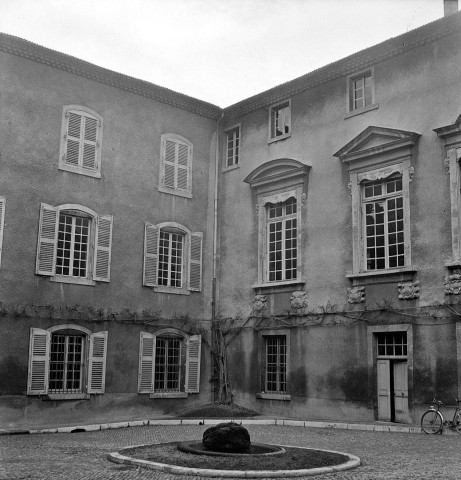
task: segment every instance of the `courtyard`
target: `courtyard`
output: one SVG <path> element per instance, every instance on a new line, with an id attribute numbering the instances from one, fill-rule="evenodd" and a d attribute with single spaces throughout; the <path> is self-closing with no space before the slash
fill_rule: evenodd
<path id="1" fill-rule="evenodd" d="M 156 425 L 103 430 L 90 432 L 62 433 L 49 433 L 0 436 L 0 480 L 18 480 L 22 479 L 41 480 L 86 480 L 95 479 L 130 480 L 199 478 L 173 475 L 128 465 L 118 465 L 107 460 L 107 453 L 129 446 L 195 439 L 200 439 L 207 425 Z M 316 478 L 325 479 L 358 479 L 362 480 L 395 479 L 431 479 L 458 480 L 461 461 L 461 437 L 454 435 L 433 435 L 353 430 L 311 428 L 273 425 L 247 425 L 253 442 L 293 445 L 346 452 L 360 457 L 362 465 L 355 469 L 340 473 L 325 474 Z"/>

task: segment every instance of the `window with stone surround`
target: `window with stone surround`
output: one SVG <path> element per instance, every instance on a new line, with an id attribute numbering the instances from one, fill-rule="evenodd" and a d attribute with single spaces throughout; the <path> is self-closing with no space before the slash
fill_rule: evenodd
<path id="1" fill-rule="evenodd" d="M 199 393 L 200 382 L 201 335 L 187 335 L 173 329 L 167 329 L 154 333 L 140 332 L 140 349 L 138 383 L 138 393 L 149 393 L 151 398 L 177 398 L 186 397 L 190 393 Z"/>
<path id="2" fill-rule="evenodd" d="M 302 213 L 304 204 L 306 200 L 307 176 L 310 166 L 293 159 L 280 159 L 270 161 L 256 168 L 244 181 L 250 184 L 255 194 L 257 217 L 258 239 L 258 275 L 257 280 L 253 287 L 258 291 L 287 286 L 299 285 L 304 283 L 301 251 Z"/>
<path id="3" fill-rule="evenodd" d="M 375 102 L 374 83 L 374 69 L 372 68 L 347 77 L 347 113 L 346 118 L 378 108 L 379 105 Z"/>
<path id="4" fill-rule="evenodd" d="M 63 112 L 60 150 L 59 165 L 59 169 L 97 178 L 101 178 L 101 149 L 103 124 L 101 116 L 88 108 L 76 105 L 69 105 L 64 107 Z"/>
<path id="5" fill-rule="evenodd" d="M 29 366 L 27 395 L 46 395 L 51 399 L 60 400 L 86 398 L 90 393 L 99 394 L 104 393 L 105 385 L 105 370 L 108 332 L 103 331 L 95 333 L 76 325 L 59 325 L 45 330 L 38 328 L 32 328 L 30 333 Z"/>
<path id="6" fill-rule="evenodd" d="M 290 400 L 289 389 L 289 366 L 290 350 L 289 331 L 285 330 L 264 330 L 259 332 L 259 356 L 261 387 L 260 392 L 256 394 L 257 398 L 263 400 Z"/>
<path id="7" fill-rule="evenodd" d="M 459 272 L 461 268 L 461 193 L 461 169 L 460 165 L 461 157 L 461 116 L 460 114 L 454 123 L 434 130 L 437 134 L 444 144 L 446 156 L 444 160 L 444 164 L 448 175 L 451 210 L 451 239 L 452 247 L 451 258 L 447 259 L 445 264 L 448 269 L 455 269 Z"/>
<path id="8" fill-rule="evenodd" d="M 349 185 L 352 201 L 352 270 L 348 275 L 351 279 L 375 275 L 396 273 L 413 272 L 411 256 L 410 184 L 413 174 L 413 147 L 417 142 L 419 137 L 417 133 L 372 126 L 365 130 L 335 154 L 349 167 L 350 181 Z"/>

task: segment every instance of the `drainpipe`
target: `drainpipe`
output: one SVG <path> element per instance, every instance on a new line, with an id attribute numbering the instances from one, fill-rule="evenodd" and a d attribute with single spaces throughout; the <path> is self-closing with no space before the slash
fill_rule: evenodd
<path id="1" fill-rule="evenodd" d="M 211 333 L 212 337 L 211 341 L 213 350 L 215 354 L 212 353 L 212 362 L 211 362 L 214 373 L 212 375 L 212 379 L 214 380 L 213 397 L 214 402 L 219 401 L 220 361 L 216 356 L 216 353 L 219 352 L 219 344 L 216 313 L 217 293 L 217 249 L 218 227 L 218 191 L 219 169 L 219 123 L 225 114 L 222 112 L 216 123 L 216 139 L 215 162 L 214 204 L 214 223 L 213 240 L 212 293 L 212 312 Z"/>
<path id="2" fill-rule="evenodd" d="M 219 122 L 224 118 L 224 112 L 222 112 L 216 123 L 216 140 L 215 163 L 215 172 L 214 195 L 214 221 L 213 244 L 213 266 L 212 289 L 212 321 L 216 321 L 216 308 L 217 288 L 216 284 L 217 272 L 217 247 L 218 225 L 218 191 L 219 169 Z"/>

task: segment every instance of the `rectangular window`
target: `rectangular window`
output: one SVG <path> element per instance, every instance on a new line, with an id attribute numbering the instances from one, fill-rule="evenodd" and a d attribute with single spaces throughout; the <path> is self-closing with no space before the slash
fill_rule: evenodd
<path id="1" fill-rule="evenodd" d="M 157 337 L 156 341 L 155 354 L 154 390 L 157 392 L 179 392 L 181 389 L 181 358 L 182 342 L 179 338 Z"/>
<path id="2" fill-rule="evenodd" d="M 351 110 L 356 110 L 368 106 L 372 104 L 372 79 L 371 72 L 369 72 L 358 78 L 354 78 L 351 83 L 351 96 L 352 106 Z"/>
<path id="3" fill-rule="evenodd" d="M 275 204 L 269 203 L 267 206 L 267 240 L 268 282 L 274 282 L 279 281 L 292 280 L 297 278 L 297 253 L 298 249 L 297 240 L 297 200 L 292 197 L 284 202 Z"/>
<path id="4" fill-rule="evenodd" d="M 378 356 L 383 357 L 396 357 L 407 356 L 407 332 L 383 332 L 377 334 L 377 344 Z"/>
<path id="5" fill-rule="evenodd" d="M 184 239 L 184 235 L 161 230 L 160 232 L 159 245 L 158 278 L 158 285 L 164 286 L 182 288 Z"/>
<path id="6" fill-rule="evenodd" d="M 84 337 L 80 335 L 74 335 L 54 334 L 51 338 L 49 370 L 49 393 L 81 393 L 83 386 L 83 373 L 84 369 L 83 358 Z"/>
<path id="7" fill-rule="evenodd" d="M 363 201 L 366 259 L 366 269 L 370 271 L 401 267 L 405 267 L 404 238 L 404 213 L 403 200 L 402 177 L 398 176 L 383 180 L 363 183 Z"/>
<path id="8" fill-rule="evenodd" d="M 235 166 L 239 164 L 240 142 L 240 127 L 238 126 L 227 131 L 227 141 L 226 162 L 226 166 L 229 167 Z"/>
<path id="9" fill-rule="evenodd" d="M 66 276 L 86 278 L 88 269 L 88 257 L 90 226 L 90 219 L 60 213 L 59 218 L 56 265 L 56 274 Z"/>
<path id="10" fill-rule="evenodd" d="M 279 139 L 287 137 L 291 134 L 291 102 L 287 101 L 280 104 L 272 106 L 270 109 L 270 140 Z"/>
<path id="11" fill-rule="evenodd" d="M 266 364 L 265 387 L 265 391 L 268 393 L 286 393 L 287 389 L 287 382 L 286 378 L 287 366 L 287 345 L 285 336 L 267 336 L 265 339 L 265 356 Z"/>
<path id="12" fill-rule="evenodd" d="M 101 151 L 102 129 L 102 117 L 95 112 L 85 107 L 70 105 L 63 108 L 62 134 L 59 169 L 68 171 L 98 178 L 101 178 Z"/>

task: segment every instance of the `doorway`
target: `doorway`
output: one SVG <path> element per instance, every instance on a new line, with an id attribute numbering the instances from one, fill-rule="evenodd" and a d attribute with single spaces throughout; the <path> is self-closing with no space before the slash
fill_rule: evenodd
<path id="1" fill-rule="evenodd" d="M 378 406 L 378 420 L 395 422 L 400 423 L 410 423 L 408 395 L 408 387 L 407 332 L 381 332 L 376 334 L 377 355 L 376 358 L 376 375 Z"/>

